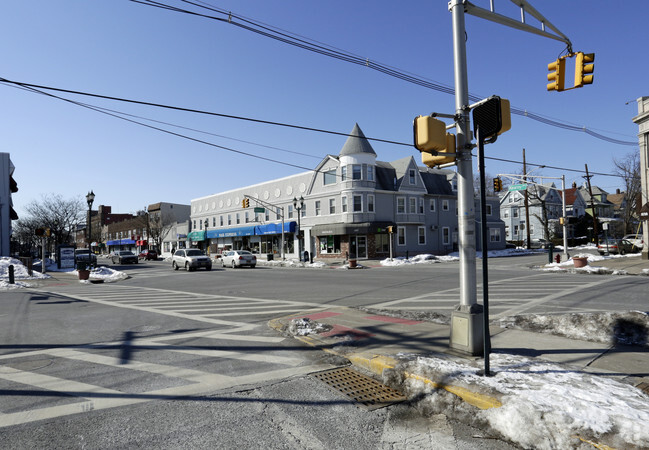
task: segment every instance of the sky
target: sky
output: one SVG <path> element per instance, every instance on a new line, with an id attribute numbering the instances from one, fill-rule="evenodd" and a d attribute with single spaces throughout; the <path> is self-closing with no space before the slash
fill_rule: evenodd
<path id="1" fill-rule="evenodd" d="M 410 156 L 420 162 L 419 152 L 411 146 L 413 117 L 434 112 L 455 113 L 454 95 L 411 83 L 374 70 L 280 42 L 230 23 L 153 7 L 128 0 L 5 0 L 0 20 L 1 78 L 18 82 L 337 132 L 347 134 L 357 122 L 366 136 L 408 145 L 371 141 L 380 161 L 392 161 Z M 46 90 L 40 91 L 129 115 L 119 118 L 1 82 L 0 97 L 4 113 L 0 125 L 0 152 L 10 152 L 19 189 L 13 196 L 14 209 L 23 216 L 26 205 L 52 193 L 83 200 L 90 189 L 96 194 L 94 207 L 109 204 L 116 213 L 136 212 L 157 201 L 187 204 L 193 199 L 314 169 L 326 154 L 338 155 L 346 136 Z M 623 8 L 603 0 L 529 0 L 532 5 L 573 42 L 573 50 L 595 54 L 594 84 L 564 92 L 547 92 L 547 65 L 565 51 L 564 43 L 466 15 L 468 81 L 470 93 L 482 99 L 494 94 L 509 99 L 513 107 L 565 124 L 589 130 L 630 145 L 616 144 L 584 133 L 552 126 L 518 115 L 512 115 L 512 129 L 485 149 L 487 158 L 487 175 L 521 173 L 522 152 L 525 148 L 529 171 L 542 164 L 563 169 L 535 169 L 534 175 L 566 178 L 567 184 L 584 182 L 584 167 L 594 174 L 592 183 L 611 193 L 624 184 L 612 175 L 613 160 L 637 151 L 636 99 L 649 94 L 646 84 L 649 62 L 637 54 L 646 41 L 642 34 L 649 11 L 649 1 L 631 0 Z M 452 23 L 446 0 L 353 2 L 334 0 L 326 2 L 210 0 L 193 5 L 177 0 L 159 0 L 167 4 L 227 20 L 227 15 L 198 7 L 204 5 L 233 13 L 237 24 L 257 23 L 378 63 L 451 90 L 454 84 Z M 519 20 L 520 10 L 507 0 L 495 0 L 496 11 Z M 473 0 L 475 5 L 488 8 L 488 0 Z M 538 25 L 528 14 L 528 23 Z"/>

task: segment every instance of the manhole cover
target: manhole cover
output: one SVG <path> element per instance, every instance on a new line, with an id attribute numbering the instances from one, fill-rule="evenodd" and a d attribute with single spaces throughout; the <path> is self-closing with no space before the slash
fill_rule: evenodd
<path id="1" fill-rule="evenodd" d="M 347 367 L 343 367 L 313 374 L 314 377 L 324 382 L 333 388 L 341 392 L 369 410 L 373 410 L 406 400 L 406 398 L 401 393 Z"/>
<path id="2" fill-rule="evenodd" d="M 649 383 L 645 382 L 642 382 L 638 384 L 637 383 L 636 387 L 643 391 L 645 394 L 649 395 Z"/>

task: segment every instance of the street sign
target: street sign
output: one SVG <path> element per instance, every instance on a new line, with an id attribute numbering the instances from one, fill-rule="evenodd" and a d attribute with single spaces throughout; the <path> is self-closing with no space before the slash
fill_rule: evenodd
<path id="1" fill-rule="evenodd" d="M 508 187 L 508 191 L 523 191 L 527 189 L 527 184 L 513 184 Z"/>
<path id="2" fill-rule="evenodd" d="M 263 213 L 265 212 L 265 208 L 261 207 L 255 207 L 254 209 L 254 213 Z"/>

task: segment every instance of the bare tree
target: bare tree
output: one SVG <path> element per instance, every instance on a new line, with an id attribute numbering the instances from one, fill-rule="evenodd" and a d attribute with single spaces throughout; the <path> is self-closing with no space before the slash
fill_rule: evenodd
<path id="1" fill-rule="evenodd" d="M 48 195 L 43 195 L 41 201 L 31 201 L 25 208 L 28 215 L 25 220 L 25 223 L 29 223 L 36 227 L 49 228 L 56 245 L 67 243 L 71 243 L 78 224 L 83 222 L 85 209 L 84 204 L 80 198 L 65 199 L 59 194 L 50 194 Z"/>
<path id="2" fill-rule="evenodd" d="M 154 214 L 148 214 L 148 232 L 149 240 L 154 243 L 158 252 L 162 252 L 162 245 L 163 241 L 175 224 L 175 216 L 172 214 L 164 214 L 156 213 Z"/>
<path id="3" fill-rule="evenodd" d="M 625 202 L 622 203 L 621 216 L 624 228 L 624 233 L 635 233 L 634 224 L 637 223 L 637 209 L 639 204 L 641 189 L 640 166 L 640 156 L 638 152 L 632 152 L 621 158 L 614 158 L 614 174 L 622 178 L 624 182 L 625 194 Z"/>

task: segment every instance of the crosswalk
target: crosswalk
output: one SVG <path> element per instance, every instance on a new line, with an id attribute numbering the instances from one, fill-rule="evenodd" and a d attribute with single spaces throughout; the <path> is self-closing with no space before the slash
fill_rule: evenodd
<path id="1" fill-rule="evenodd" d="M 237 326 L 244 325 L 251 316 L 259 316 L 271 318 L 292 313 L 318 311 L 324 309 L 322 305 L 314 303 L 285 300 L 264 299 L 213 294 L 205 294 L 157 288 L 108 284 L 97 285 L 85 284 L 86 285 L 62 286 L 56 288 L 56 295 L 64 295 L 71 298 L 108 305 L 139 310 L 216 324 Z M 241 319 L 246 322 L 236 322 Z"/>
<path id="2" fill-rule="evenodd" d="M 126 345 L 123 341 L 98 344 L 55 348 L 0 355 L 0 383 L 6 403 L 0 410 L 0 428 L 82 413 L 160 400 L 189 399 L 224 389 L 300 375 L 331 368 L 328 364 L 306 364 L 304 359 L 281 351 L 280 343 L 287 338 L 256 335 L 252 325 L 222 330 L 199 331 L 137 339 L 128 344 L 135 348 L 137 360 L 130 359 L 126 361 L 118 355 L 105 354 L 108 349 Z M 206 364 L 195 369 L 198 358 L 204 361 L 237 361 L 241 364 L 254 363 L 255 370 L 219 373 Z M 191 360 L 190 367 L 172 354 L 178 354 Z M 188 346 L 186 342 L 200 342 L 202 345 Z M 245 349 L 237 352 L 237 345 L 245 345 Z M 269 346 L 274 346 L 278 351 L 268 351 Z M 255 345 L 261 346 L 258 351 L 252 351 Z M 78 370 L 69 370 L 73 365 Z"/>
<path id="3" fill-rule="evenodd" d="M 549 277 L 548 274 L 535 274 L 506 279 L 489 283 L 489 301 L 490 317 L 496 318 L 531 312 L 546 311 L 550 308 L 553 313 L 584 312 L 593 310 L 560 299 L 571 296 L 570 294 L 584 290 L 593 289 L 600 285 L 614 281 L 613 277 L 586 278 L 582 276 Z M 428 312 L 447 312 L 460 302 L 460 287 L 438 291 L 435 291 L 416 296 L 371 305 L 371 308 Z M 483 293 L 483 284 L 477 286 L 477 301 L 482 303 Z"/>

